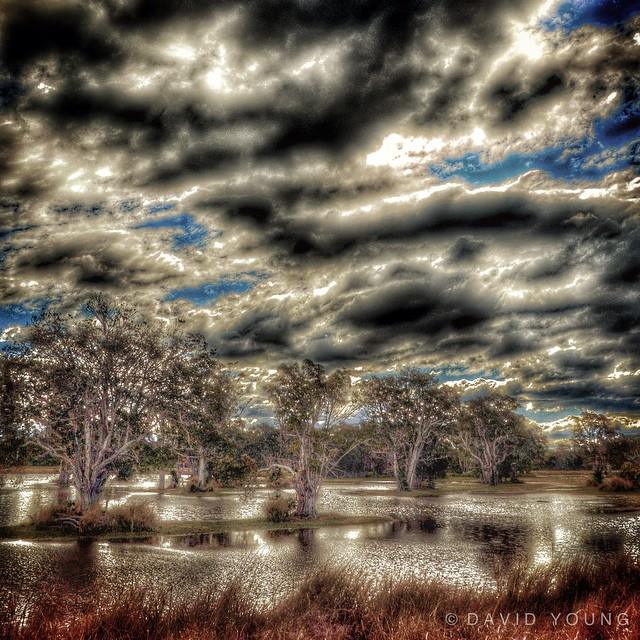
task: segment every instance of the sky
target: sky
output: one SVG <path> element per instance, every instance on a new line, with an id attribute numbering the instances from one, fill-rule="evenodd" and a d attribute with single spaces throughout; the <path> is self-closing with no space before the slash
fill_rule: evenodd
<path id="1" fill-rule="evenodd" d="M 517 398 L 528 416 L 546 425 L 588 408 L 636 419 L 640 413 L 640 6 L 630 1 L 404 0 L 5 0 L 0 8 L 0 343 L 20 339 L 33 314 L 50 307 L 73 313 L 94 290 L 132 301 L 148 316 L 185 319 L 188 329 L 204 334 L 228 366 L 244 374 L 255 420 L 268 414 L 261 385 L 281 362 L 309 357 L 331 368 L 348 366 L 356 376 L 414 366 L 434 372 L 441 381 L 468 389 L 497 388 Z"/>

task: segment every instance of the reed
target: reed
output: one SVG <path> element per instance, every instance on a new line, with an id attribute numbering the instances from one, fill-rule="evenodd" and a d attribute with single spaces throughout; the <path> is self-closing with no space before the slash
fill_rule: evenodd
<path id="1" fill-rule="evenodd" d="M 640 568 L 632 559 L 615 557 L 604 561 L 587 558 L 569 563 L 554 563 L 532 569 L 516 567 L 499 576 L 495 589 L 452 586 L 433 580 L 390 581 L 376 586 L 356 573 L 336 570 L 318 571 L 274 606 L 267 608 L 257 606 L 249 588 L 236 580 L 217 593 L 180 594 L 173 591 L 132 588 L 125 590 L 102 588 L 72 594 L 67 586 L 48 582 L 28 590 L 0 588 L 0 637 L 4 640 L 199 640 L 211 639 L 390 640 L 464 640 L 527 638 L 541 640 L 586 638 L 640 640 Z M 447 624 L 446 614 L 458 616 L 458 624 Z M 525 626 L 524 613 L 536 619 Z M 469 623 L 470 612 L 478 617 L 474 625 Z"/>

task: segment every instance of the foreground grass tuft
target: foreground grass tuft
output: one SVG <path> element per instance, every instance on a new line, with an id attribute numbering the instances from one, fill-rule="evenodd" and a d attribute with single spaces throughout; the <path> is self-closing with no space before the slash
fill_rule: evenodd
<path id="1" fill-rule="evenodd" d="M 496 589 L 452 587 L 439 582 L 412 580 L 374 586 L 359 576 L 347 571 L 319 571 L 299 586 L 297 590 L 269 609 L 255 606 L 250 589 L 235 581 L 218 593 L 204 593 L 187 598 L 170 591 L 94 589 L 72 596 L 64 585 L 43 583 L 37 591 L 0 589 L 0 639 L 5 640 L 140 640 L 192 640 L 219 639 L 400 640 L 465 640 L 527 638 L 539 640 L 586 638 L 640 640 L 640 567 L 629 559 L 620 558 L 601 561 L 586 559 L 568 564 L 557 563 L 531 570 L 516 568 L 499 577 Z M 535 623 L 525 627 L 514 618 L 514 613 L 535 615 Z M 464 624 L 470 611 L 478 615 L 478 624 Z M 601 622 L 600 614 L 611 614 L 611 624 Z M 447 613 L 458 618 L 456 624 L 447 624 Z M 497 617 L 513 614 L 505 623 Z M 565 617 L 575 611 L 578 618 Z M 560 614 L 555 621 L 551 614 Z"/>
<path id="2" fill-rule="evenodd" d="M 31 514 L 29 518 L 31 525 L 37 529 L 46 531 L 57 530 L 76 533 L 83 535 L 93 535 L 111 532 L 124 532 L 129 533 L 154 531 L 158 525 L 158 521 L 152 507 L 148 504 L 131 501 L 121 505 L 113 506 L 106 510 L 97 505 L 81 514 L 77 513 L 72 505 L 50 505 L 42 508 Z"/>

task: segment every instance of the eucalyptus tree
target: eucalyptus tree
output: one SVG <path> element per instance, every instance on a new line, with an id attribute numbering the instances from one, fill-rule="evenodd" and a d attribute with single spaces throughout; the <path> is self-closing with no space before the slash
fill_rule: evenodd
<path id="1" fill-rule="evenodd" d="M 238 404 L 238 390 L 234 378 L 222 365 L 207 348 L 206 342 L 201 338 L 193 344 L 194 357 L 182 362 L 181 375 L 184 381 L 183 392 L 175 408 L 174 418 L 179 430 L 179 437 L 185 449 L 194 453 L 197 460 L 197 487 L 205 490 L 209 477 L 208 467 L 213 454 L 233 446 L 233 438 L 231 432 L 234 428 L 234 418 Z"/>
<path id="2" fill-rule="evenodd" d="M 284 466 L 293 474 L 296 497 L 296 516 L 301 517 L 315 517 L 317 498 L 322 481 L 334 467 L 342 453 L 332 437 L 336 426 L 346 420 L 354 413 L 355 407 L 351 401 L 351 379 L 349 373 L 341 368 L 328 375 L 322 366 L 309 360 L 305 360 L 301 363 L 282 365 L 267 386 L 267 392 L 272 404 L 285 451 Z"/>
<path id="3" fill-rule="evenodd" d="M 45 313 L 32 327 L 23 354 L 26 374 L 21 379 L 21 420 L 30 430 L 35 443 L 70 471 L 77 496 L 77 508 L 85 511 L 99 500 L 109 475 L 115 466 L 134 454 L 144 440 L 167 421 L 177 400 L 184 394 L 183 363 L 194 357 L 191 341 L 176 326 L 143 319 L 134 308 L 124 304 L 115 304 L 100 295 L 91 297 L 80 315 L 67 319 L 56 313 Z"/>
<path id="4" fill-rule="evenodd" d="M 24 365 L 18 354 L 8 351 L 0 353 L 0 470 L 21 464 L 24 458 L 26 441 L 25 432 L 19 422 L 19 407 L 20 387 Z"/>
<path id="5" fill-rule="evenodd" d="M 441 448 L 449 428 L 456 422 L 459 405 L 458 393 L 451 388 L 437 383 L 433 376 L 417 369 L 407 369 L 395 374 L 370 377 L 360 383 L 358 396 L 359 402 L 367 419 L 374 427 L 373 445 L 391 458 L 399 491 L 408 491 L 417 487 L 420 481 L 418 470 L 420 463 L 431 463 L 445 454 Z"/>
<path id="6" fill-rule="evenodd" d="M 609 450 L 612 444 L 620 439 L 622 435 L 618 423 L 612 418 L 607 415 L 585 410 L 580 416 L 573 418 L 573 443 L 586 454 L 587 458 L 591 461 L 594 480 L 598 483 L 602 481 L 608 466 Z"/>
<path id="7" fill-rule="evenodd" d="M 499 466 L 511 455 L 515 453 L 522 442 L 524 423 L 524 418 L 516 413 L 517 402 L 510 397 L 495 393 L 472 399 L 463 406 L 459 423 L 449 439 L 454 446 L 461 449 L 477 464 L 483 482 L 495 486 L 499 481 Z"/>
<path id="8" fill-rule="evenodd" d="M 534 468 L 543 464 L 547 450 L 547 440 L 543 431 L 536 423 L 523 418 L 518 422 L 514 437 L 515 441 L 512 450 L 499 467 L 499 477 L 508 478 L 513 482 L 517 482 L 519 474 L 527 472 Z"/>

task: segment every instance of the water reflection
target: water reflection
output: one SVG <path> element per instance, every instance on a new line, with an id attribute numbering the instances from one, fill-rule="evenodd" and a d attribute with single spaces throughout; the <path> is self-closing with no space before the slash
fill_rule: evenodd
<path id="1" fill-rule="evenodd" d="M 257 600 L 268 601 L 295 587 L 310 571 L 322 567 L 337 567 L 360 573 L 374 582 L 409 577 L 472 584 L 493 584 L 496 570 L 522 560 L 537 565 L 549 564 L 555 557 L 588 554 L 640 553 L 640 518 L 634 498 L 564 494 L 504 496 L 457 494 L 439 498 L 418 498 L 379 494 L 392 483 L 344 483 L 327 486 L 321 497 L 322 511 L 355 515 L 393 515 L 393 521 L 362 525 L 326 527 L 286 531 L 244 530 L 184 536 L 150 536 L 146 539 L 121 542 L 57 543 L 8 541 L 0 542 L 0 580 L 7 584 L 57 576 L 72 585 L 88 587 L 103 579 L 113 584 L 137 584 L 215 590 L 235 578 L 249 584 Z M 249 518 L 259 514 L 268 491 L 259 489 L 249 496 L 240 491 L 212 497 L 146 492 L 145 485 L 121 484 L 110 487 L 109 502 L 132 499 L 148 501 L 163 519 L 217 520 L 224 518 Z M 29 481 L 0 490 L 0 521 L 11 524 L 23 520 L 29 511 L 55 499 L 55 484 Z"/>
<path id="2" fill-rule="evenodd" d="M 530 526 L 511 524 L 497 524 L 482 522 L 484 523 L 464 523 L 459 526 L 461 537 L 475 542 L 479 545 L 478 554 L 478 559 L 486 568 L 494 573 L 500 570 L 508 569 L 518 562 L 526 558 L 530 550 L 532 539 L 532 531 Z"/>

